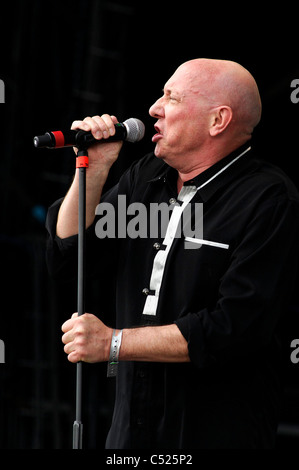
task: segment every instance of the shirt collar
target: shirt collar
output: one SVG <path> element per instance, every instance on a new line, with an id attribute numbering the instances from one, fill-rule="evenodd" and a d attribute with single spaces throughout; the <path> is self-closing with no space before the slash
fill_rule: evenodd
<path id="1" fill-rule="evenodd" d="M 224 158 L 215 164 L 199 176 L 204 176 L 202 180 L 197 181 L 198 194 L 204 202 L 208 200 L 219 189 L 233 181 L 240 172 L 247 168 L 248 164 L 251 160 L 247 158 L 251 150 L 251 146 L 247 143 L 240 147 Z"/>
<path id="2" fill-rule="evenodd" d="M 242 161 L 244 160 L 243 156 L 247 155 L 252 148 L 248 142 L 241 146 L 197 176 L 192 179 L 185 182 L 184 186 L 190 185 L 198 187 L 198 192 L 204 201 L 208 199 L 217 189 L 225 184 L 230 179 L 232 174 L 234 175 L 236 170 L 243 166 Z M 177 179 L 177 171 L 165 163 L 164 164 L 158 175 L 150 180 L 148 182 L 166 181 L 166 179 L 172 182 Z"/>

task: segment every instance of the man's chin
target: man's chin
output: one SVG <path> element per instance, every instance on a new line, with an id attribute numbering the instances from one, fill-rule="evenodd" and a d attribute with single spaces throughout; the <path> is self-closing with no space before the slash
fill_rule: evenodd
<path id="1" fill-rule="evenodd" d="M 154 150 L 154 152 L 155 156 L 160 159 L 164 159 L 165 156 L 164 155 L 162 151 L 161 150 L 160 146 L 157 143 Z"/>
<path id="2" fill-rule="evenodd" d="M 155 149 L 154 152 L 154 156 L 155 154 L 156 158 L 163 160 L 168 166 L 175 168 L 175 166 L 171 160 L 171 158 L 169 159 L 165 153 L 160 152 Z"/>

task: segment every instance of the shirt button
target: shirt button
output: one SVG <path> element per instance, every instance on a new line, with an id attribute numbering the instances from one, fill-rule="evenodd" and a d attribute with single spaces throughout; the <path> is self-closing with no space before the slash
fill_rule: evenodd
<path id="1" fill-rule="evenodd" d="M 176 199 L 174 198 L 170 198 L 169 203 L 169 204 L 173 205 L 171 204 L 176 204 Z"/>
<path id="2" fill-rule="evenodd" d="M 157 250 L 159 250 L 161 246 L 159 243 L 154 243 L 153 247 Z"/>
<path id="3" fill-rule="evenodd" d="M 149 289 L 148 288 L 144 288 L 142 291 L 143 294 L 147 296 L 148 294 L 149 296 Z"/>

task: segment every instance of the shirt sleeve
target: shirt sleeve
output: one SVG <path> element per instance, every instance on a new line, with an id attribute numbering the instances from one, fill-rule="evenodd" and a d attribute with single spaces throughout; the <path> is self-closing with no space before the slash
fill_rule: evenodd
<path id="1" fill-rule="evenodd" d="M 66 278 L 70 280 L 75 279 L 77 271 L 76 263 L 77 257 L 78 237 L 77 235 L 63 239 L 59 238 L 56 234 L 56 226 L 59 210 L 62 203 L 63 199 L 58 199 L 48 210 L 46 224 L 46 229 L 48 233 L 46 255 L 46 260 L 49 273 L 53 279 L 61 279 Z"/>
<path id="2" fill-rule="evenodd" d="M 212 309 L 204 308 L 197 312 L 191 312 L 175 322 L 188 343 L 190 361 L 200 368 L 213 364 L 219 364 L 238 358 L 246 357 L 271 343 L 279 324 L 279 320 L 285 313 L 297 271 L 298 259 L 299 211 L 297 200 L 280 199 L 265 203 L 247 226 L 242 238 L 232 253 L 229 266 L 221 280 L 219 290 L 217 302 Z"/>

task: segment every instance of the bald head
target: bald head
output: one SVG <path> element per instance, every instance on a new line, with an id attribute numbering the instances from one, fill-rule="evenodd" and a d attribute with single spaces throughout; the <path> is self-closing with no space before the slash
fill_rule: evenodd
<path id="1" fill-rule="evenodd" d="M 224 105 L 229 106 L 232 110 L 233 115 L 231 127 L 250 136 L 261 118 L 261 101 L 259 91 L 255 80 L 248 70 L 236 62 L 224 60 L 208 59 L 195 59 L 184 63 L 178 68 L 176 72 L 185 74 L 185 79 L 189 81 L 189 85 L 193 92 L 205 98 L 211 106 L 219 106 Z"/>
<path id="2" fill-rule="evenodd" d="M 261 102 L 259 92 L 255 81 L 251 74 L 243 67 L 235 62 L 209 59 L 194 59 L 183 64 L 179 67 L 164 85 L 163 95 L 152 105 L 149 111 L 150 115 L 156 119 L 155 128 L 157 132 L 153 137 L 152 141 L 156 144 L 154 152 L 158 158 L 163 158 L 165 162 L 178 170 L 182 178 L 194 174 L 198 174 L 248 141 L 261 116 Z"/>

